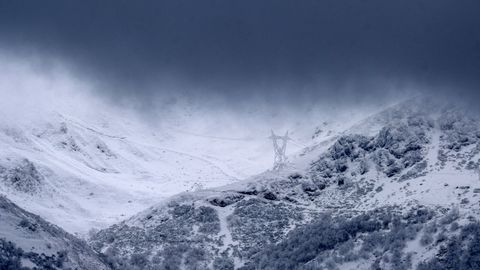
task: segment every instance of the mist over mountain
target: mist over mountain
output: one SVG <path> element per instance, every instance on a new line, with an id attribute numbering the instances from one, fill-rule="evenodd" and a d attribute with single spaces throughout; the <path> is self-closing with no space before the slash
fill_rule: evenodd
<path id="1" fill-rule="evenodd" d="M 299 4 L 288 1 L 190 1 L 141 1 L 136 3 L 112 1 L 83 1 L 78 4 L 52 0 L 39 3 L 24 1 L 1 1 L 0 6 L 0 47 L 2 54 L 36 62 L 37 70 L 45 72 L 60 62 L 75 75 L 95 87 L 94 91 L 117 102 L 125 98 L 131 103 L 139 102 L 142 109 L 158 107 L 157 97 L 166 98 L 182 93 L 201 102 L 219 99 L 224 107 L 230 108 L 257 100 L 283 106 L 302 106 L 306 103 L 315 104 L 320 101 L 351 104 L 376 102 L 421 93 L 468 100 L 478 98 L 480 51 L 478 28 L 480 24 L 477 13 L 480 8 L 478 1 L 468 0 L 458 4 L 448 0 L 436 1 L 403 1 L 399 3 L 388 3 L 378 0 L 359 1 L 351 3 L 324 1 L 303 1 Z"/>

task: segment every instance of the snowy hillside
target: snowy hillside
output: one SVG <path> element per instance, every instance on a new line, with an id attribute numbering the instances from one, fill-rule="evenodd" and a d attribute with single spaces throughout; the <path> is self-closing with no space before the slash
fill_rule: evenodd
<path id="1" fill-rule="evenodd" d="M 0 198 L 0 269 L 100 269 L 110 269 L 100 256 L 96 253 L 83 241 L 64 231 L 58 227 L 44 220 L 38 216 L 25 211 L 1 195 Z"/>
<path id="2" fill-rule="evenodd" d="M 284 121 L 283 115 L 271 115 L 256 107 L 245 113 L 245 123 L 235 123 L 238 119 L 229 114 L 213 115 L 208 109 L 196 107 L 188 102 L 176 105 L 176 111 L 160 110 L 159 119 L 144 119 L 127 108 L 119 108 L 78 91 L 56 92 L 46 90 L 38 95 L 30 90 L 43 84 L 36 82 L 17 95 L 10 95 L 11 99 L 0 106 L 0 193 L 6 196 L 21 207 L 38 215 L 70 232 L 85 237 L 90 229 L 100 229 L 121 221 L 174 194 L 230 184 L 266 170 L 271 166 L 272 151 L 271 143 L 267 137 L 270 127 L 293 128 L 291 135 L 296 139 L 289 144 L 288 153 L 298 152 L 310 141 L 315 127 L 305 123 L 316 120 L 303 119 Z M 339 125 L 330 120 L 317 128 L 313 140 L 320 141 L 335 137 L 346 124 Z M 74 86 L 60 85 L 68 90 Z M 252 116 L 260 117 L 265 120 L 260 121 Z M 266 127 L 264 121 L 271 125 Z"/>
<path id="3" fill-rule="evenodd" d="M 255 103 L 234 111 L 220 101 L 199 102 L 181 94 L 152 100 L 151 111 L 144 113 L 135 99 L 113 102 L 94 93 L 97 89 L 62 68 L 39 72 L 28 62 L 12 62 L 2 57 L 0 68 L 0 93 L 4 98 L 0 100 L 0 193 L 28 211 L 32 212 L 72 233 L 85 237 L 90 229 L 101 229 L 127 218 L 168 197 L 181 192 L 221 186 L 255 175 L 271 167 L 272 159 L 271 141 L 267 138 L 271 128 L 281 132 L 290 129 L 295 141 L 291 141 L 286 153 L 297 152 L 310 142 L 312 134 L 315 140 L 323 141 L 327 137 L 334 137 L 346 124 L 333 121 L 336 112 L 317 118 L 297 117 L 300 112 L 282 111 L 272 111 Z M 311 109 L 303 107 L 301 112 Z M 315 124 L 322 123 L 317 129 Z"/>
<path id="4" fill-rule="evenodd" d="M 162 269 L 424 269 L 448 269 L 454 265 L 461 265 L 463 269 L 476 269 L 480 266 L 476 252 L 480 238 L 479 209 L 480 180 L 478 171 L 480 156 L 480 123 L 457 108 L 435 104 L 428 106 L 421 101 L 401 104 L 368 119 L 336 136 L 315 143 L 291 158 L 290 167 L 280 172 L 266 172 L 244 181 L 219 188 L 177 195 L 127 220 L 97 233 L 91 240 L 92 247 L 104 253 L 117 268 Z"/>
<path id="5" fill-rule="evenodd" d="M 166 197 L 182 191 L 219 186 L 236 181 L 240 176 L 223 161 L 194 150 L 183 152 L 181 146 L 175 145 L 170 149 L 171 139 L 167 133 L 158 135 L 147 131 L 143 126 L 124 122 L 116 123 L 93 121 L 89 123 L 58 114 L 52 114 L 47 120 L 23 126 L 17 125 L 1 125 L 0 130 L 0 176 L 0 191 L 18 204 L 73 232 L 85 233 L 89 228 L 105 226 L 137 212 Z"/>

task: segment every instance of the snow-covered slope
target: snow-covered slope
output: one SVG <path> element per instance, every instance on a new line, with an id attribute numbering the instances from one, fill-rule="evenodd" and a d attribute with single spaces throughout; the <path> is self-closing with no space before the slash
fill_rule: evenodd
<path id="1" fill-rule="evenodd" d="M 172 149 L 168 147 L 168 134 L 153 134 L 140 125 L 94 121 L 87 122 L 59 114 L 52 114 L 47 120 L 25 125 L 0 125 L 0 192 L 27 209 L 42 216 L 72 232 L 85 233 L 89 228 L 105 226 L 133 214 L 166 197 L 182 191 L 222 185 L 236 181 L 238 175 L 220 160 L 202 156 L 194 151 L 184 152 L 176 148 Z"/>
<path id="2" fill-rule="evenodd" d="M 111 269 L 101 257 L 88 246 L 86 242 L 77 238 L 58 227 L 44 220 L 38 216 L 25 211 L 4 197 L 0 195 L 0 269 L 86 269 L 90 270 Z"/>
<path id="3" fill-rule="evenodd" d="M 307 123 L 321 122 L 314 135 L 314 140 L 322 141 L 327 137 L 334 137 L 344 124 L 327 120 L 338 117 L 333 109 L 328 115 L 312 112 L 312 117 L 296 117 L 304 111 L 311 111 L 309 107 L 287 110 L 275 110 L 256 102 L 232 107 L 221 100 L 203 100 L 176 93 L 164 96 L 152 97 L 151 103 L 137 101 L 134 96 L 120 100 L 114 95 L 99 95 L 101 86 L 94 85 L 70 73 L 68 68 L 54 65 L 48 68 L 33 65 L 27 61 L 18 61 L 3 57 L 0 67 L 0 132 L 0 194 L 6 196 L 21 207 L 38 215 L 72 233 L 78 233 L 84 236 L 92 228 L 103 228 L 122 220 L 176 193 L 225 185 L 262 172 L 271 166 L 272 156 L 271 142 L 267 139 L 271 128 L 281 133 L 289 128 L 294 141 L 290 141 L 287 152 L 294 153 L 310 142 L 314 126 Z"/>
<path id="4" fill-rule="evenodd" d="M 469 265 L 476 269 L 478 257 L 471 255 L 479 246 L 468 239 L 478 239 L 480 232 L 477 221 L 480 216 L 478 197 L 480 190 L 479 168 L 480 158 L 480 123 L 457 108 L 435 104 L 430 106 L 424 105 L 425 100 L 401 104 L 370 118 L 337 136 L 315 143 L 291 158 L 291 166 L 280 172 L 267 172 L 241 182 L 214 189 L 180 194 L 133 217 L 96 234 L 91 241 L 94 248 L 106 254 L 118 268 L 125 267 L 187 269 L 363 269 L 440 269 L 449 265 Z M 456 244 L 455 250 L 462 258 L 458 263 L 452 262 L 450 251 L 445 251 L 442 246 Z"/>
<path id="5" fill-rule="evenodd" d="M 286 128 L 293 127 L 287 152 L 292 153 L 301 150 L 306 142 L 310 142 L 314 127 L 305 123 L 316 121 L 309 118 L 284 121 L 284 115 L 271 115 L 259 108 L 255 108 L 245 113 L 245 120 L 242 114 L 226 113 L 219 115 L 217 111 L 206 108 L 198 108 L 191 104 L 175 104 L 176 111 L 159 108 L 158 118 L 141 119 L 148 116 L 136 114 L 127 108 L 118 108 L 98 99 L 74 90 L 62 94 L 46 91 L 36 94 L 28 89 L 40 85 L 36 83 L 18 95 L 6 94 L 11 100 L 0 105 L 0 192 L 20 206 L 71 232 L 86 235 L 89 230 L 102 228 L 125 219 L 165 198 L 184 191 L 189 191 L 226 185 L 259 173 L 269 168 L 272 160 L 271 143 L 267 137 L 270 127 Z M 323 122 L 312 137 L 315 142 L 334 138 L 348 123 Z"/>

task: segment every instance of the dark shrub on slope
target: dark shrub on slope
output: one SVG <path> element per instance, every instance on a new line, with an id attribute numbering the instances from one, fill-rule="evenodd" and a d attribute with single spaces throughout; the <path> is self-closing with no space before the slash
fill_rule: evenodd
<path id="1" fill-rule="evenodd" d="M 0 239 L 0 269 L 5 270 L 28 270 L 33 268 L 26 267 L 22 267 L 21 260 L 29 261 L 36 266 L 32 269 L 62 269 L 63 265 L 67 258 L 65 252 L 59 252 L 55 255 L 48 256 L 44 254 L 40 254 L 33 252 L 25 252 L 23 249 L 19 248 L 13 243 L 4 239 Z"/>
<path id="2" fill-rule="evenodd" d="M 373 219 L 368 215 L 361 215 L 350 220 L 338 219 L 333 219 L 327 216 L 320 219 L 316 222 L 291 232 L 286 240 L 275 246 L 268 247 L 253 260 L 255 261 L 243 269 L 293 269 L 312 260 L 323 251 L 332 249 L 339 244 L 345 242 L 359 233 L 372 232 L 382 228 L 382 222 L 378 220 Z"/>
<path id="3" fill-rule="evenodd" d="M 480 269 L 480 223 L 476 222 L 466 226 L 462 230 L 459 236 L 454 236 L 449 239 L 447 243 L 442 246 L 435 257 L 428 261 L 422 263 L 418 266 L 417 270 L 439 270 L 448 269 L 475 270 Z"/>
<path id="4" fill-rule="evenodd" d="M 328 216 L 323 216 L 313 223 L 296 229 L 289 233 L 286 238 L 276 245 L 267 246 L 242 268 L 243 270 L 260 269 L 342 269 L 342 264 L 347 262 L 356 261 L 361 258 L 370 260 L 373 268 L 383 256 L 389 260 L 390 269 L 399 270 L 411 269 L 411 255 L 404 252 L 407 241 L 413 241 L 423 226 L 433 217 L 432 212 L 422 208 L 414 208 L 404 215 L 396 214 L 392 208 L 385 208 L 368 212 L 349 219 L 341 217 L 332 218 Z M 356 244 L 359 248 L 354 248 Z"/>
<path id="5" fill-rule="evenodd" d="M 21 268 L 21 259 L 24 253 L 22 249 L 16 247 L 12 242 L 8 242 L 3 239 L 0 239 L 0 269 L 10 270 L 25 269 L 27 268 Z"/>

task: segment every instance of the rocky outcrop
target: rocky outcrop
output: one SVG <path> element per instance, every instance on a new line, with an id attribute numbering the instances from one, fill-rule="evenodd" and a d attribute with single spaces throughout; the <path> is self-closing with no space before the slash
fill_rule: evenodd
<path id="1" fill-rule="evenodd" d="M 41 190 L 42 186 L 44 182 L 44 178 L 38 171 L 36 167 L 30 160 L 26 159 L 20 160 L 11 167 L 8 168 L 0 167 L 0 180 L 7 186 L 12 188 L 17 191 L 24 193 L 28 193 L 32 194 Z"/>

